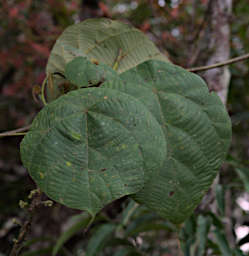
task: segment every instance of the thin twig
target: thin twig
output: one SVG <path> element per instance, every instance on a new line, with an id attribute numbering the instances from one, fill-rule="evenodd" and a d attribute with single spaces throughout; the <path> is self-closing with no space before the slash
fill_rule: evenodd
<path id="1" fill-rule="evenodd" d="M 21 251 L 23 248 L 23 242 L 25 241 L 26 237 L 30 231 L 33 218 L 37 207 L 41 206 L 42 203 L 41 198 L 42 198 L 42 194 L 40 190 L 38 189 L 36 193 L 33 195 L 32 200 L 28 209 L 29 215 L 27 219 L 24 223 L 21 228 L 18 236 L 17 239 L 15 239 L 13 248 L 12 249 L 10 253 L 10 256 L 16 256 L 20 255 Z"/>
<path id="2" fill-rule="evenodd" d="M 21 133 L 30 129 L 31 125 L 27 125 L 27 126 L 13 130 L 4 132 L 2 133 L 0 133 L 0 139 L 1 137 L 12 136 L 24 135 L 26 134 Z"/>
<path id="3" fill-rule="evenodd" d="M 206 66 L 196 67 L 187 69 L 188 71 L 193 72 L 203 71 L 216 68 L 224 66 L 241 61 L 248 59 L 249 59 L 249 53 L 247 54 L 245 54 L 238 57 L 227 60 L 228 61 L 221 62 L 214 64 Z"/>

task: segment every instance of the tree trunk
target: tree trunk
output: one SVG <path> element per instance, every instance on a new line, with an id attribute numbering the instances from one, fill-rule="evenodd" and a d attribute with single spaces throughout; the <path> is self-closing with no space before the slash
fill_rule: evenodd
<path id="1" fill-rule="evenodd" d="M 207 51 L 209 52 L 209 56 L 205 64 L 208 65 L 223 61 L 229 59 L 230 53 L 230 20 L 232 8 L 232 0 L 210 0 L 210 10 L 208 20 L 208 25 L 206 28 L 205 38 L 207 43 Z M 219 96 L 224 104 L 226 104 L 227 97 L 230 79 L 230 72 L 228 67 L 221 68 L 211 69 L 204 72 L 203 76 L 207 83 L 211 91 L 216 91 Z"/>
<path id="2" fill-rule="evenodd" d="M 198 57 L 195 59 L 206 60 L 201 63 L 196 63 L 199 65 L 209 65 L 229 59 L 230 53 L 230 19 L 232 11 L 232 0 L 209 0 L 206 21 L 205 19 L 206 24 L 203 28 L 204 31 L 201 31 L 202 37 L 199 42 L 201 46 L 197 48 Z M 224 104 L 226 104 L 230 80 L 230 73 L 229 69 L 226 65 L 225 67 L 212 69 L 202 72 L 201 76 L 204 78 L 208 85 L 210 91 L 215 91 L 221 99 Z M 204 198 L 199 208 L 200 210 L 209 209 L 213 211 L 211 212 L 217 213 L 217 207 L 215 199 L 215 188 L 219 181 L 219 176 L 217 176 L 209 192 Z M 201 49 L 205 49 L 206 50 L 198 51 Z"/>

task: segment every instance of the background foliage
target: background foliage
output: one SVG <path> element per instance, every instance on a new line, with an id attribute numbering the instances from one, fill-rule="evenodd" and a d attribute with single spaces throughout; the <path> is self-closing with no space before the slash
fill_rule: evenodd
<path id="1" fill-rule="evenodd" d="M 240 245 L 246 246 L 247 238 L 235 237 L 239 228 L 243 227 L 244 235 L 248 234 L 249 186 L 248 168 L 249 144 L 248 136 L 249 122 L 249 68 L 248 61 L 230 65 L 232 75 L 227 106 L 233 123 L 233 141 L 228 158 L 222 169 L 220 183 L 216 189 L 216 200 L 219 211 L 214 213 L 208 210 L 198 208 L 195 213 L 186 223 L 177 238 L 175 226 L 131 202 L 124 198 L 106 207 L 85 235 L 81 231 L 86 225 L 88 216 L 77 211 L 58 205 L 40 210 L 33 219 L 33 227 L 22 255 L 48 255 L 59 250 L 62 255 L 82 255 L 85 250 L 88 255 L 110 255 L 114 252 L 118 255 L 178 255 L 178 239 L 182 240 L 182 248 L 185 255 L 244 255 L 238 249 Z M 80 1 L 52 0 L 44 1 L 32 0 L 3 0 L 0 4 L 0 39 L 0 130 L 5 131 L 29 124 L 42 105 L 36 95 L 36 85 L 40 85 L 45 76 L 45 67 L 50 50 L 56 39 L 67 26 L 86 18 L 103 16 L 121 20 L 132 24 L 148 35 L 158 46 L 163 53 L 168 54 L 171 61 L 183 67 L 200 65 L 208 54 L 198 41 L 198 32 L 205 22 L 208 0 L 141 1 L 117 1 L 113 0 L 99 1 Z M 27 201 L 29 192 L 35 186 L 20 163 L 19 150 L 20 137 L 9 137 L 0 140 L 1 197 L 0 202 L 0 252 L 7 256 L 12 246 L 12 239 L 18 235 L 19 226 L 11 220 L 16 217 L 16 222 L 25 220 L 26 211 L 20 209 L 18 203 L 20 199 Z M 247 0 L 234 0 L 231 21 L 231 57 L 249 52 L 249 29 L 249 6 Z M 194 58 L 197 43 L 202 51 L 201 58 Z"/>

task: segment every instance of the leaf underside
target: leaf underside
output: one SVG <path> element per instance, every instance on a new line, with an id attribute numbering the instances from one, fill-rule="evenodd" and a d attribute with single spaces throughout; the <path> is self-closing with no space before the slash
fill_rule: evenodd
<path id="1" fill-rule="evenodd" d="M 96 19 L 88 19 L 80 23 L 68 27 L 57 40 L 51 52 L 46 68 L 47 77 L 51 76 L 51 79 L 47 87 L 47 99 L 49 103 L 63 94 L 60 86 L 66 81 L 58 74 L 65 74 L 66 65 L 71 61 L 77 57 L 85 57 L 92 62 L 96 64 L 104 64 L 112 68 L 115 67 L 115 70 L 119 73 L 123 72 L 149 59 L 155 59 L 168 62 L 167 57 L 160 52 L 150 39 L 148 39 L 142 32 L 127 24 L 121 22 L 104 18 Z"/>
<path id="2" fill-rule="evenodd" d="M 80 56 L 86 57 L 90 60 L 93 59 L 108 66 L 113 67 L 119 56 L 120 58 L 119 64 L 116 72 L 121 73 L 149 59 L 156 59 L 164 61 L 168 61 L 166 57 L 156 48 L 152 41 L 147 38 L 142 32 L 127 24 L 121 22 L 103 18 L 99 19 L 89 19 L 77 24 L 68 27 L 57 40 L 51 52 L 46 69 L 47 74 L 57 72 L 64 73 L 66 64 L 74 58 Z"/>

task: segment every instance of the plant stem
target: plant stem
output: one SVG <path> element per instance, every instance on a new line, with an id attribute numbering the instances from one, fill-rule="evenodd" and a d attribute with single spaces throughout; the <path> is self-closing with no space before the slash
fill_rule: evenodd
<path id="1" fill-rule="evenodd" d="M 27 125 L 27 126 L 13 130 L 4 132 L 2 133 L 0 133 L 0 139 L 1 137 L 12 136 L 18 136 L 27 134 L 22 132 L 29 130 L 31 126 L 32 125 Z"/>
<path id="2" fill-rule="evenodd" d="M 118 51 L 118 53 L 113 65 L 113 70 L 115 70 L 115 72 L 118 68 L 119 64 L 124 56 L 122 55 L 122 51 L 121 47 Z"/>
<path id="3" fill-rule="evenodd" d="M 33 218 L 35 211 L 41 204 L 42 193 L 39 189 L 32 198 L 32 200 L 28 209 L 29 215 L 27 219 L 21 227 L 19 234 L 17 238 L 14 242 L 14 245 L 10 253 L 10 256 L 16 256 L 20 255 L 21 251 L 23 247 L 23 242 L 24 242 L 26 237 L 29 232 L 30 231 Z"/>
<path id="4" fill-rule="evenodd" d="M 48 78 L 47 75 L 42 84 L 41 91 L 41 99 L 44 105 L 48 105 L 47 104 L 45 97 L 45 90 Z"/>
<path id="5" fill-rule="evenodd" d="M 196 67 L 187 69 L 188 71 L 193 72 L 204 71 L 210 69 L 212 69 L 224 66 L 241 61 L 248 59 L 249 59 L 249 53 L 247 54 L 245 54 L 238 57 L 227 60 L 228 61 L 221 62 L 214 64 L 206 66 Z"/>

